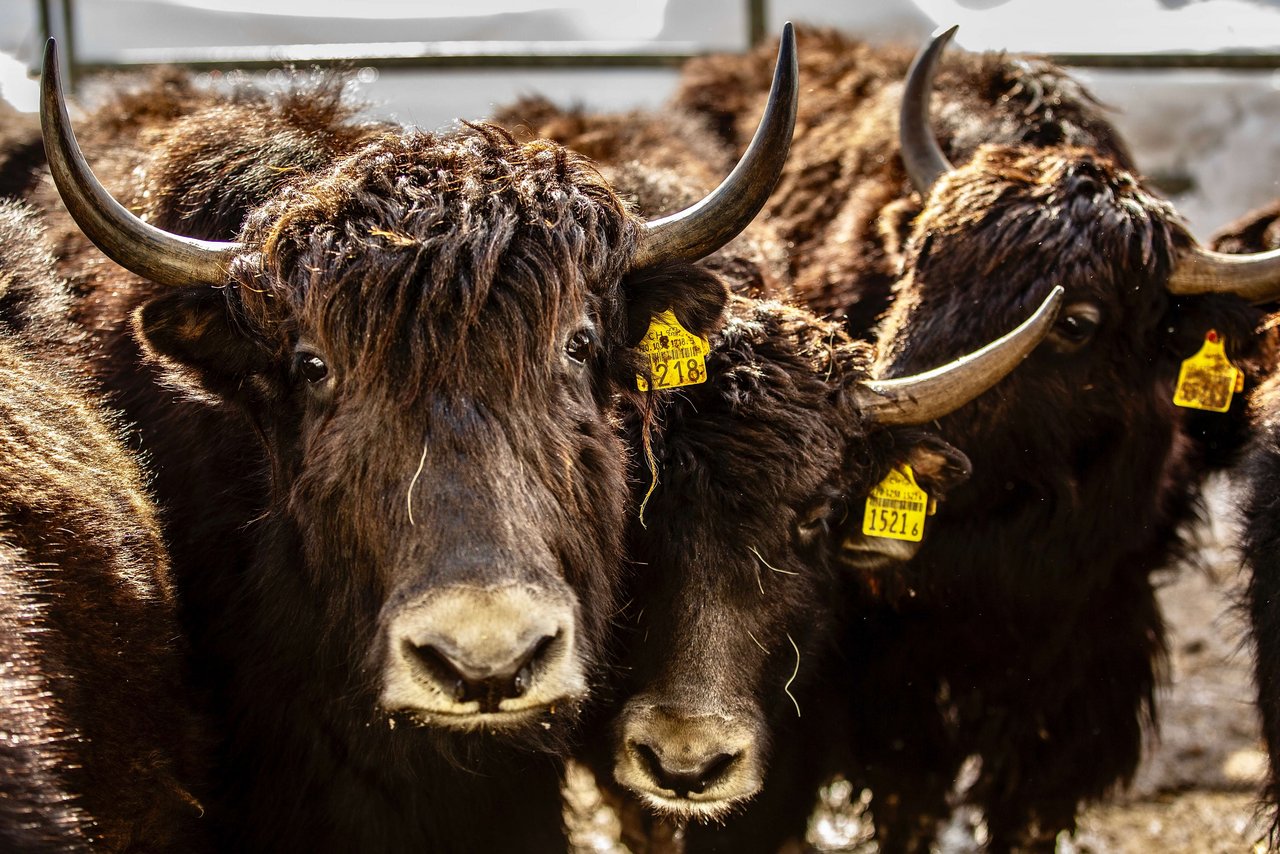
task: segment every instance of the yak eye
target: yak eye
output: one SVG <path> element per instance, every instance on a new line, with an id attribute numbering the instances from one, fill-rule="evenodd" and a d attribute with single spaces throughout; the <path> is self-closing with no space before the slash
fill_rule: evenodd
<path id="1" fill-rule="evenodd" d="M 585 363 L 591 355 L 592 347 L 592 340 L 590 334 L 585 328 L 574 333 L 567 343 L 565 349 L 568 356 L 578 363 Z"/>
<path id="2" fill-rule="evenodd" d="M 819 536 L 828 532 L 833 524 L 838 523 L 844 514 L 844 503 L 837 499 L 826 499 L 815 504 L 797 517 L 796 530 L 801 540 L 806 543 L 810 543 Z"/>
<path id="3" fill-rule="evenodd" d="M 1077 350 L 1092 339 L 1100 325 L 1101 313 L 1097 306 L 1090 303 L 1077 303 L 1064 307 L 1050 336 L 1057 344 L 1059 350 L 1067 352 Z"/>
<path id="4" fill-rule="evenodd" d="M 328 368 L 324 360 L 314 353 L 300 351 L 295 356 L 295 368 L 298 375 L 311 384 L 319 383 L 328 376 Z"/>

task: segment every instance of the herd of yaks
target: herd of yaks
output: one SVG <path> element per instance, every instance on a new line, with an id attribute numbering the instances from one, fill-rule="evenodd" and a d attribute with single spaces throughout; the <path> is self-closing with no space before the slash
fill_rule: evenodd
<path id="1" fill-rule="evenodd" d="M 880 851 L 927 851 L 957 802 L 981 808 L 989 851 L 1052 850 L 1079 810 L 1134 774 L 1167 650 L 1151 573 L 1182 558 L 1206 473 L 1235 469 L 1243 513 L 1259 702 L 1275 770 L 1280 763 L 1280 401 L 1268 304 L 1280 298 L 1280 207 L 1251 216 L 1205 249 L 1142 177 L 1097 103 L 1058 67 L 1005 55 L 943 55 L 949 30 L 916 56 L 822 30 L 785 28 L 778 45 L 691 61 L 667 110 L 613 115 L 563 109 L 532 97 L 446 134 L 363 120 L 334 76 L 301 77 L 284 91 L 203 88 L 176 70 L 120 82 L 71 128 L 52 42 L 45 51 L 40 130 L 11 115 L 0 130 L 0 601 L 0 848 L 6 851 L 554 852 L 567 849 L 561 791 L 566 760 L 586 763 L 621 814 L 631 850 L 770 852 L 801 843 L 819 785 L 837 773 L 868 791 Z"/>

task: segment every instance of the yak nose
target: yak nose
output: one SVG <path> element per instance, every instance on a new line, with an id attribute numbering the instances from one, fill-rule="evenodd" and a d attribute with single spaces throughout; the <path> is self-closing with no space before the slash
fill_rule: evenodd
<path id="1" fill-rule="evenodd" d="M 719 810 L 758 791 L 762 773 L 757 741 L 752 728 L 738 715 L 675 711 L 669 708 L 639 706 L 625 711 L 621 724 L 621 744 L 615 775 L 622 784 L 636 791 L 661 798 L 691 801 L 710 811 Z"/>
<path id="2" fill-rule="evenodd" d="M 521 711 L 580 697 L 586 691 L 586 680 L 575 647 L 575 626 L 573 606 L 563 599 L 526 586 L 460 587 L 442 589 L 396 609 L 386 620 L 389 652 L 384 674 L 382 700 L 385 710 L 436 713 L 463 724 L 468 716 L 503 711 Z"/>
<path id="3" fill-rule="evenodd" d="M 705 790 L 728 776 L 732 766 L 742 754 L 717 751 L 717 745 L 701 744 L 702 750 L 684 751 L 672 755 L 663 750 L 661 744 L 648 744 L 637 742 L 634 746 L 640 761 L 658 786 L 671 791 L 679 798 L 688 798 L 690 794 L 703 794 Z"/>
<path id="4" fill-rule="evenodd" d="M 543 627 L 535 627 L 523 637 L 506 639 L 499 642 L 467 646 L 460 643 L 457 634 L 444 630 L 423 632 L 404 639 L 405 659 L 417 661 L 425 675 L 436 683 L 459 704 L 477 700 L 483 705 L 491 705 L 500 699 L 524 697 L 532 682 L 534 672 L 543 670 L 551 649 L 561 634 L 543 634 Z"/>

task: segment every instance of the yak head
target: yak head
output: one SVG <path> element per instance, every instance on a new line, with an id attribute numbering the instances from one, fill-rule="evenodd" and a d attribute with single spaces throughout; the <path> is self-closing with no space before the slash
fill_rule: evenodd
<path id="1" fill-rule="evenodd" d="M 943 435 L 967 453 L 979 473 L 949 504 L 953 512 L 971 499 L 992 510 L 1038 495 L 1061 510 L 1095 501 L 1136 508 L 1140 497 L 1124 492 L 1087 495 L 1121 479 L 1153 495 L 1150 485 L 1182 477 L 1195 454 L 1184 427 L 1189 416 L 1172 402 L 1181 361 L 1199 350 L 1211 330 L 1226 339 L 1228 355 L 1246 354 L 1253 345 L 1256 314 L 1247 301 L 1263 301 L 1280 286 L 1280 253 L 1249 258 L 1220 255 L 1198 247 L 1169 204 L 1146 191 L 1136 177 L 1105 156 L 1085 147 L 982 146 L 963 166 L 948 163 L 930 129 L 928 114 L 933 68 L 953 29 L 936 38 L 916 59 L 904 90 L 901 119 L 901 155 L 924 203 L 905 248 L 895 302 L 880 329 L 883 375 L 911 374 L 933 359 L 961 354 L 1042 300 L 1052 286 L 1065 287 L 1063 309 L 1046 342 L 1008 382 L 941 422 Z"/>
<path id="2" fill-rule="evenodd" d="M 726 325 L 712 338 L 705 382 L 658 400 L 656 411 L 628 418 L 628 433 L 637 463 L 632 479 L 639 514 L 630 525 L 629 555 L 634 561 L 621 682 L 625 700 L 615 723 L 611 749 L 615 778 L 660 814 L 715 819 L 758 792 L 764 783 L 772 743 L 800 726 L 801 703 L 834 678 L 821 661 L 843 610 L 837 557 L 849 532 L 861 530 L 866 494 L 898 463 L 911 464 L 920 485 L 936 498 L 969 474 L 967 459 L 921 427 L 985 390 L 1030 352 L 1053 324 L 1060 294 L 1056 291 L 1024 326 L 966 359 L 913 377 L 886 382 L 870 379 L 872 349 L 805 311 L 773 302 L 733 299 Z"/>
<path id="3" fill-rule="evenodd" d="M 149 353 L 180 383 L 244 410 L 261 435 L 273 477 L 255 564 L 242 596 L 258 608 L 259 675 L 298 695 L 295 703 L 348 704 L 343 720 L 386 719 L 439 732 L 494 732 L 538 738 L 561 731 L 598 677 L 601 645 L 613 606 L 626 507 L 625 458 L 612 407 L 619 391 L 634 387 L 640 360 L 632 349 L 653 316 L 669 308 L 691 329 L 706 335 L 717 324 L 727 295 L 722 282 L 692 265 L 741 230 L 767 198 L 789 144 L 796 94 L 793 36 L 787 30 L 774 95 L 754 145 L 725 183 L 691 210 L 647 224 L 624 206 L 588 160 L 548 141 L 519 144 L 497 127 L 470 125 L 451 135 L 391 130 L 282 189 L 251 211 L 237 243 L 204 242 L 164 232 L 136 218 L 107 195 L 84 163 L 69 128 L 50 43 L 44 77 L 46 146 L 56 183 L 79 226 L 120 265 L 171 289 L 139 307 L 134 324 Z"/>

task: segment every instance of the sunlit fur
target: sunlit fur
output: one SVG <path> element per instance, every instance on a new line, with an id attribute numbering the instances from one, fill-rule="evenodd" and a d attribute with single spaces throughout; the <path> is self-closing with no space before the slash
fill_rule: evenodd
<path id="1" fill-rule="evenodd" d="M 92 164 L 109 188 L 165 229 L 250 245 L 224 289 L 165 292 L 105 266 L 63 220 L 68 269 L 87 294 L 77 309 L 111 356 L 89 365 L 129 412 L 153 458 L 196 654 L 230 730 L 224 770 L 230 845 L 261 850 L 552 850 L 563 847 L 558 785 L 562 755 L 584 696 L 571 696 L 519 721 L 497 714 L 445 729 L 419 710 L 387 717 L 378 705 L 387 613 L 438 585 L 523 582 L 575 601 L 575 643 L 589 690 L 600 681 L 601 644 L 614 604 L 625 500 L 624 453 L 613 422 L 614 395 L 635 381 L 634 345 L 654 312 L 673 307 L 693 328 L 709 331 L 722 311 L 724 284 L 684 263 L 628 273 L 640 223 L 585 159 L 547 142 L 519 144 L 497 128 L 471 125 L 443 135 L 355 122 L 330 83 L 273 97 L 240 90 L 229 99 L 194 95 L 181 83 L 124 104 L 162 103 L 171 90 L 179 109 L 140 122 L 145 151 L 110 133 L 119 122 L 109 107 L 89 118 L 83 137 L 109 146 Z M 324 382 L 311 386 L 292 370 L 296 347 L 320 353 L 330 369 Z M 595 344 L 585 365 L 567 358 L 566 343 L 584 323 L 595 329 Z M 124 326 L 134 313 L 151 361 L 140 369 Z"/>
<path id="2" fill-rule="evenodd" d="M 119 426 L 94 403 L 84 385 L 59 366 L 81 345 L 79 332 L 66 322 L 67 288 L 56 277 L 35 218 L 14 203 L 0 203 L 0 662 L 0 847 L 7 851 L 136 850 L 180 852 L 213 850 L 201 803 L 208 744 L 187 703 L 173 590 L 156 514 L 138 466 L 119 438 Z"/>

